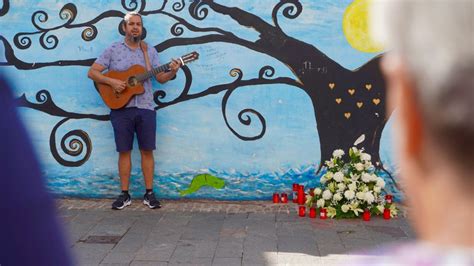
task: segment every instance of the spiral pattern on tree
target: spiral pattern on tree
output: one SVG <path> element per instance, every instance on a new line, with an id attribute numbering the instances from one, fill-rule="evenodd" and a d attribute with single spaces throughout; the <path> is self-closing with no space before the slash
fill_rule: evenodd
<path id="1" fill-rule="evenodd" d="M 193 1 L 191 5 L 189 7 L 189 13 L 194 19 L 199 20 L 204 20 L 207 16 L 209 11 L 208 8 L 203 7 L 204 5 L 208 5 L 207 4 L 201 1 Z"/>
<path id="2" fill-rule="evenodd" d="M 294 19 L 298 17 L 301 13 L 303 9 L 302 4 L 297 0 L 281 0 L 273 9 L 272 14 L 272 18 L 274 23 L 277 28 L 281 30 L 280 25 L 279 25 L 277 16 L 279 11 L 283 6 L 288 5 L 290 6 L 283 7 L 282 15 L 289 19 Z"/>

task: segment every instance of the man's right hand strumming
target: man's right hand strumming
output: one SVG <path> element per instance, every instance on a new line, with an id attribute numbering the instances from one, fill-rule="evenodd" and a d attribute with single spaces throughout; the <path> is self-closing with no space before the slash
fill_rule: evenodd
<path id="1" fill-rule="evenodd" d="M 121 93 L 124 89 L 125 91 L 126 85 L 126 83 L 127 82 L 116 79 L 113 79 L 111 78 L 108 83 L 113 88 L 115 93 Z"/>
<path id="2" fill-rule="evenodd" d="M 126 87 L 126 81 L 122 81 L 117 79 L 107 77 L 101 73 L 106 69 L 106 67 L 99 64 L 94 63 L 91 67 L 88 72 L 88 77 L 95 81 L 95 82 L 107 84 L 113 89 L 115 93 L 121 93 Z"/>

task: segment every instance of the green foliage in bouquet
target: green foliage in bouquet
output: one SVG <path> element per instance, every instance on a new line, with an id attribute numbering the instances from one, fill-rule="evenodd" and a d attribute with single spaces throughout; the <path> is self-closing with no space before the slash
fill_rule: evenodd
<path id="1" fill-rule="evenodd" d="M 385 198 L 382 194 L 385 187 L 385 183 L 384 179 L 377 175 L 369 154 L 365 153 L 363 149 L 360 150 L 355 147 L 349 149 L 348 156 L 344 157 L 345 152 L 340 149 L 334 151 L 331 160 L 325 162 L 326 173 L 321 177 L 320 183 L 320 187 L 315 188 L 306 199 L 306 205 L 310 207 L 316 204 L 317 208 L 326 208 L 328 217 L 333 218 L 352 218 L 359 217 L 366 209 L 370 211 L 372 215 L 381 215 L 386 207 L 391 210 L 391 216 L 397 216 L 397 209 L 395 205 L 386 203 Z"/>

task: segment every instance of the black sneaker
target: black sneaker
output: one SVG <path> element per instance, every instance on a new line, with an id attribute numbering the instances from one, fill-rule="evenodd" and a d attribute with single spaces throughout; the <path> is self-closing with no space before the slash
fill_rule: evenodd
<path id="1" fill-rule="evenodd" d="M 153 192 L 149 192 L 151 193 L 146 193 L 144 196 L 143 204 L 147 205 L 150 209 L 161 208 L 161 204 L 156 198 Z"/>
<path id="2" fill-rule="evenodd" d="M 115 202 L 113 202 L 112 207 L 113 208 L 111 209 L 120 210 L 126 207 L 127 206 L 131 205 L 131 197 L 127 194 L 125 193 L 121 193 Z"/>

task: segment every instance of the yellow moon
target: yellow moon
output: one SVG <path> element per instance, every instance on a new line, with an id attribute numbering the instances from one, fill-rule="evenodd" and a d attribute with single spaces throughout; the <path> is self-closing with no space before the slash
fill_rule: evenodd
<path id="1" fill-rule="evenodd" d="M 369 14 L 368 14 L 370 3 L 371 5 L 372 0 L 356 0 L 347 7 L 343 16 L 343 31 L 346 38 L 348 42 L 353 48 L 362 52 L 373 53 L 378 52 L 383 50 L 383 46 L 372 39 L 370 35 L 369 24 Z"/>

